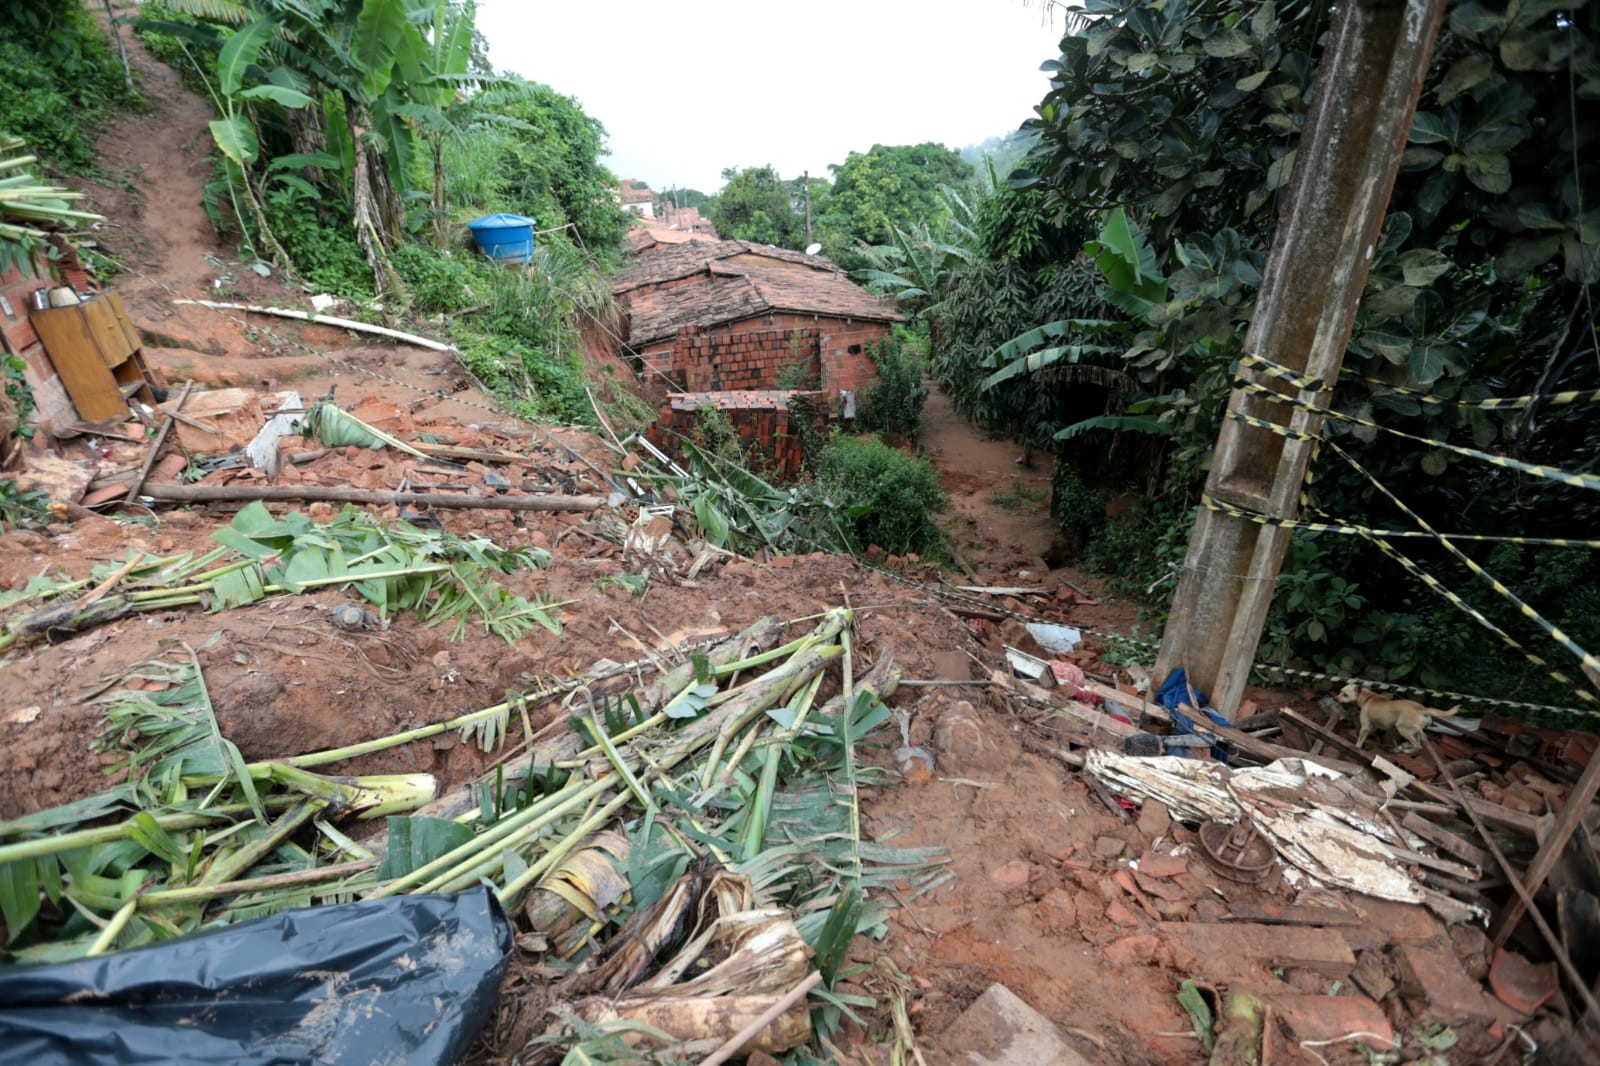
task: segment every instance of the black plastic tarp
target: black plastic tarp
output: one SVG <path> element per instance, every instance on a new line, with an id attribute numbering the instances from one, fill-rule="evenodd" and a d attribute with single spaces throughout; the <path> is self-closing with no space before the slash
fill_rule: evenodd
<path id="1" fill-rule="evenodd" d="M 212 1063 L 449 1064 L 462 1058 L 493 1012 L 512 941 L 509 924 L 490 891 L 479 889 L 455 895 L 405 896 L 298 910 L 99 958 L 0 970 L 0 1063 L 46 1064 Z"/>

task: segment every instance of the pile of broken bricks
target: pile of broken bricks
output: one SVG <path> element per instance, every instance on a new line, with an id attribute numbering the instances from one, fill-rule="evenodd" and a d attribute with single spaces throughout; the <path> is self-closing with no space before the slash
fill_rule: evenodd
<path id="1" fill-rule="evenodd" d="M 1418 1034 L 1448 1031 L 1464 1061 L 1519 1060 L 1537 1046 L 1567 1047 L 1572 1061 L 1598 1061 L 1596 989 L 1600 984 L 1600 810 L 1594 803 L 1600 772 L 1593 733 L 1535 728 L 1504 717 L 1439 719 L 1415 752 L 1353 743 L 1357 717 L 1325 697 L 1313 713 L 1287 708 L 1215 724 L 1182 705 L 1201 741 L 1167 747 L 1180 731 L 1167 710 L 1130 685 L 1097 679 L 1093 653 L 1051 657 L 1007 643 L 1010 668 L 974 681 L 961 663 L 951 663 L 948 683 L 985 685 L 1032 726 L 1026 746 L 1071 768 L 1110 811 L 1140 829 L 1151 846 L 1132 856 L 1119 838 L 1103 837 L 1086 853 L 1056 857 L 1060 866 L 1083 871 L 1083 891 L 1103 893 L 1112 927 L 1099 949 L 1110 964 L 1159 966 L 1214 992 L 1219 1019 L 1228 995 L 1253 995 L 1276 1021 L 1262 1027 L 1260 1041 L 1286 1036 L 1285 1048 L 1318 1049 L 1324 1061 L 1361 1061 L 1330 1054 L 1335 1045 L 1402 1055 L 1417 1051 Z M 1260 869 L 1245 869 L 1240 855 L 1214 845 L 1217 840 L 1237 840 L 1259 851 Z M 1014 612 L 1004 610 L 1006 634 L 1023 643 Z M 1030 677 L 1017 668 L 1037 655 L 1047 666 Z M 1135 742 L 1154 736 L 1163 742 L 1153 749 Z M 1291 1055 L 1261 1061 L 1318 1061 Z M 968 622 L 981 636 L 987 620 Z"/>

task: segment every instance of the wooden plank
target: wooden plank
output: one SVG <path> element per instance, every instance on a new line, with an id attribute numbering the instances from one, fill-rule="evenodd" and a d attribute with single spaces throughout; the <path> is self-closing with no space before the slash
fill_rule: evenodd
<path id="1" fill-rule="evenodd" d="M 84 304 L 39 310 L 30 313 L 30 319 L 81 419 L 88 421 L 128 418 L 129 410 L 90 330 Z"/>
<path id="2" fill-rule="evenodd" d="M 1313 762 L 1347 776 L 1355 776 L 1367 768 L 1346 762 L 1325 755 L 1313 755 L 1307 752 L 1270 742 L 1230 727 L 1207 722 L 1205 728 L 1221 738 L 1227 740 L 1239 751 L 1263 762 L 1269 762 L 1283 758 L 1298 758 Z"/>
<path id="3" fill-rule="evenodd" d="M 1256 960 L 1268 968 L 1289 967 L 1308 969 L 1336 979 L 1348 977 L 1355 967 L 1355 959 L 1350 947 L 1341 934 L 1332 929 L 1302 926 L 1271 925 L 1247 922 L 1157 922 L 1158 934 L 1187 945 L 1204 965 L 1209 961 L 1241 956 Z"/>
<path id="4" fill-rule="evenodd" d="M 102 360 L 109 369 L 121 366 L 138 348 L 137 339 L 131 342 L 118 317 L 114 303 L 104 295 L 99 295 L 81 303 L 86 331 L 93 341 Z"/>
<path id="5" fill-rule="evenodd" d="M 143 341 L 137 328 L 134 324 L 119 293 L 114 290 L 107 290 L 95 298 L 105 300 L 112 311 L 116 322 L 124 337 L 127 346 L 130 351 L 142 349 Z"/>
<path id="6" fill-rule="evenodd" d="M 1076 686 L 1082 691 L 1096 695 L 1109 702 L 1115 703 L 1129 712 L 1138 720 L 1148 718 L 1160 722 L 1170 722 L 1170 716 L 1165 707 L 1144 696 L 1128 694 L 1114 687 L 1088 677 L 1083 685 Z"/>
<path id="7" fill-rule="evenodd" d="M 1430 844 L 1482 870 L 1492 869 L 1494 859 L 1484 850 L 1475 846 L 1463 838 L 1427 820 L 1415 812 L 1407 811 L 1400 820 L 1403 827 Z"/>
<path id="8" fill-rule="evenodd" d="M 1230 912 L 1226 917 L 1228 921 L 1257 923 L 1271 925 L 1320 926 L 1350 927 L 1362 925 L 1363 919 L 1355 913 L 1341 908 L 1278 904 L 1257 904 L 1237 902 L 1229 904 Z"/>
<path id="9" fill-rule="evenodd" d="M 1590 759 L 1577 784 L 1569 794 L 1562 809 L 1549 833 L 1542 841 L 1522 880 L 1524 891 L 1513 898 L 1496 918 L 1491 935 L 1496 946 L 1502 946 L 1526 911 L 1523 900 L 1536 894 L 1556 864 L 1586 811 L 1600 789 L 1600 755 Z"/>

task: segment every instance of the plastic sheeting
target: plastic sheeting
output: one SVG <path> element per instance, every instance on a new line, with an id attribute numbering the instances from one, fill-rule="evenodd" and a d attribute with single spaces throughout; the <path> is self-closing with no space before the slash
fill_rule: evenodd
<path id="1" fill-rule="evenodd" d="M 298 910 L 121 953 L 67 963 L 0 969 L 0 1062 L 29 1064 L 230 1063 L 446 1064 L 460 1060 L 491 1015 L 512 942 L 510 926 L 491 892 L 479 889 L 451 896 L 415 895 Z"/>

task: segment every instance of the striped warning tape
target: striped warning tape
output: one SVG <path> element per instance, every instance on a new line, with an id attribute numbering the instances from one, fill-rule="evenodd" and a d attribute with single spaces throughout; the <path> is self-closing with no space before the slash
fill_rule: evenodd
<path id="1" fill-rule="evenodd" d="M 1537 403 L 1549 406 L 1561 406 L 1600 402 L 1600 389 L 1570 390 L 1552 393 L 1546 396 L 1528 396 L 1489 398 L 1478 400 L 1463 400 L 1439 397 L 1410 388 L 1389 383 L 1369 376 L 1351 373 L 1350 377 L 1382 388 L 1390 392 L 1408 396 L 1424 404 L 1453 407 L 1461 409 L 1496 410 L 1519 410 Z"/>
<path id="2" fill-rule="evenodd" d="M 1575 656 L 1585 669 L 1600 671 L 1600 660 L 1579 645 L 1561 629 L 1550 622 L 1469 556 L 1458 548 L 1447 538 L 1441 536 L 1418 514 L 1406 505 L 1351 455 L 1334 441 L 1328 441 L 1328 446 L 1423 530 L 1434 535 L 1435 539 L 1475 575 L 1486 582 L 1500 596 L 1517 607 L 1520 613 L 1544 631 L 1553 640 L 1560 644 Z"/>
<path id="3" fill-rule="evenodd" d="M 1251 667 L 1264 683 L 1269 675 L 1299 682 L 1322 683 L 1337 686 L 1353 682 L 1377 690 L 1395 692 L 1434 701 L 1442 700 L 1484 707 L 1495 707 L 1557 715 L 1600 716 L 1600 709 L 1554 705 L 1489 697 L 1480 695 L 1301 669 L 1258 662 Z M 977 607 L 1024 623 L 1040 621 L 1040 618 L 1009 609 L 1000 604 L 947 588 L 932 586 L 895 571 L 857 559 L 858 565 L 875 571 L 901 585 L 915 589 L 936 599 Z M 1087 634 L 1152 651 L 1158 648 L 1158 643 L 1111 630 L 1073 622 L 1072 626 Z M 1580 690 L 1579 697 L 1586 703 L 1600 702 Z"/>
<path id="4" fill-rule="evenodd" d="M 1600 540 L 1580 540 L 1564 538 L 1535 538 L 1511 536 L 1468 534 L 1439 534 L 1421 530 L 1401 530 L 1373 529 L 1345 523 L 1326 523 L 1277 518 L 1233 506 L 1205 494 L 1201 499 L 1201 507 L 1259 524 L 1310 531 L 1349 535 L 1365 535 L 1393 539 L 1430 539 L 1439 538 L 1457 542 L 1506 543 L 1530 546 L 1547 546 L 1600 550 Z"/>
<path id="5" fill-rule="evenodd" d="M 1407 556 L 1383 539 L 1375 537 L 1365 538 L 1421 582 L 1497 636 L 1511 649 L 1542 670 L 1553 679 L 1570 688 L 1581 702 L 1588 705 L 1600 705 L 1600 698 L 1580 686 L 1579 683 L 1520 642 Z"/>
<path id="6" fill-rule="evenodd" d="M 1237 378 L 1234 386 L 1247 394 L 1257 395 L 1294 408 L 1387 433 L 1405 439 L 1505 468 L 1517 470 L 1530 475 L 1580 488 L 1600 490 L 1600 475 L 1576 474 L 1423 437 L 1390 428 L 1375 422 L 1342 412 L 1328 409 L 1278 393 L 1264 386 Z M 1250 418 L 1230 411 L 1227 417 L 1276 432 L 1291 439 L 1314 440 L 1313 435 L 1292 430 L 1264 420 Z"/>
<path id="7" fill-rule="evenodd" d="M 1518 410 L 1538 403 L 1548 406 L 1559 406 L 1600 402 L 1600 389 L 1559 391 L 1543 396 L 1494 397 L 1477 400 L 1465 400 L 1441 397 L 1409 387 L 1395 384 L 1348 369 L 1341 376 L 1380 387 L 1389 392 L 1409 396 L 1424 404 L 1483 410 Z M 1300 373 L 1257 354 L 1246 354 L 1238 362 L 1239 367 L 1257 370 L 1265 375 L 1285 381 L 1301 389 L 1323 392 L 1333 391 L 1333 387 L 1318 378 Z"/>
<path id="8" fill-rule="evenodd" d="M 1240 357 L 1238 367 L 1258 370 L 1267 376 L 1284 381 L 1301 390 L 1323 392 L 1333 392 L 1333 386 L 1314 376 L 1301 373 L 1256 354 L 1247 354 Z"/>

